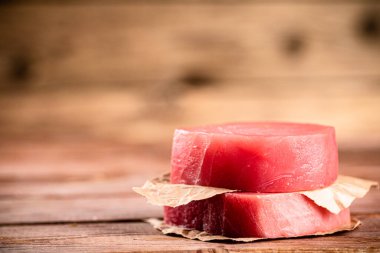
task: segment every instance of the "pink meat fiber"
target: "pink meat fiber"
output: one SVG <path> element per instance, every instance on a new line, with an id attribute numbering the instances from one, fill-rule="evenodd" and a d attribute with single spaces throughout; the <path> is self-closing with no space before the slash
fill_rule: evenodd
<path id="1" fill-rule="evenodd" d="M 235 193 L 226 193 L 206 200 L 194 201 L 188 204 L 174 208 L 170 207 L 165 207 L 164 212 L 164 221 L 168 224 L 203 231 L 216 235 L 222 235 L 235 238 L 238 237 L 249 237 L 270 238 L 293 237 L 311 235 L 318 233 L 326 233 L 338 230 L 350 226 L 350 214 L 349 209 L 344 209 L 338 214 L 333 214 L 326 209 L 317 205 L 311 200 L 299 193 L 269 194 Z"/>
<path id="2" fill-rule="evenodd" d="M 171 183 L 209 186 L 240 190 L 250 192 L 272 193 L 293 192 L 318 189 L 329 186 L 336 180 L 338 173 L 338 154 L 334 127 L 310 124 L 267 122 L 255 122 L 253 123 L 237 123 L 193 128 L 177 129 L 174 134 L 171 163 Z"/>

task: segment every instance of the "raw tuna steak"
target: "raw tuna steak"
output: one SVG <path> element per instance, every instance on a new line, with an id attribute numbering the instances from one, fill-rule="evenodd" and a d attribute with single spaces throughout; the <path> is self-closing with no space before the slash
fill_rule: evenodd
<path id="1" fill-rule="evenodd" d="M 171 165 L 171 183 L 178 183 L 218 187 L 254 192 L 270 193 L 275 192 L 292 192 L 319 189 L 330 185 L 336 180 L 338 173 L 338 158 L 334 127 L 308 124 L 282 123 L 243 123 L 241 124 L 229 124 L 186 129 L 177 129 L 174 134 Z"/>
<path id="2" fill-rule="evenodd" d="M 224 195 L 217 195 L 217 196 L 204 200 L 197 201 L 193 201 L 188 204 L 180 206 L 175 208 L 169 207 L 164 207 L 164 219 L 167 224 L 170 224 L 184 227 L 194 229 L 201 231 L 206 231 L 211 232 L 215 234 L 222 234 L 222 228 L 224 200 Z"/>
<path id="3" fill-rule="evenodd" d="M 270 194 L 234 193 L 228 193 L 205 200 L 194 201 L 189 204 L 173 208 L 169 207 L 165 207 L 164 212 L 164 220 L 168 224 L 201 230 L 217 235 L 224 235 L 230 237 L 254 237 L 267 238 L 294 237 L 330 232 L 350 225 L 350 214 L 349 209 L 345 209 L 338 214 L 334 214 L 316 204 L 306 197 L 298 193 Z"/>

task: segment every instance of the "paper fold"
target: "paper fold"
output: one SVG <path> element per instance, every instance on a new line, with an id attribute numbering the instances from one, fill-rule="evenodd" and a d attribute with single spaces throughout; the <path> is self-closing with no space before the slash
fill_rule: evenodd
<path id="1" fill-rule="evenodd" d="M 236 192 L 237 190 L 226 189 L 222 188 L 208 187 L 195 185 L 175 184 L 169 183 L 170 174 L 168 173 L 162 176 L 146 182 L 142 187 L 133 187 L 134 191 L 147 198 L 148 202 L 154 205 L 175 207 L 186 204 L 192 201 L 210 198 L 216 195 L 231 192 Z M 337 214 L 342 210 L 350 206 L 355 199 L 364 197 L 373 186 L 379 186 L 377 182 L 353 177 L 340 175 L 334 184 L 326 188 L 310 191 L 299 192 L 312 200 L 318 205 L 325 208 L 331 212 Z"/>
<path id="2" fill-rule="evenodd" d="M 160 230 L 164 235 L 173 234 L 180 235 L 186 238 L 191 239 L 196 239 L 202 241 L 214 241 L 225 240 L 239 242 L 251 242 L 261 240 L 277 239 L 275 238 L 264 238 L 250 237 L 234 238 L 218 235 L 212 235 L 207 233 L 207 232 L 184 228 L 165 224 L 162 220 L 152 218 L 145 221 L 150 223 L 154 228 Z M 317 233 L 310 235 L 306 236 L 315 236 L 332 234 L 338 232 L 355 230 L 353 229 L 357 228 L 361 224 L 359 220 L 352 218 L 351 223 L 327 232 L 323 233 Z M 288 238 L 293 238 L 291 237 L 285 237 Z"/>
<path id="3" fill-rule="evenodd" d="M 367 180 L 362 179 L 354 177 L 339 175 L 335 183 L 328 187 L 312 191 L 307 191 L 299 192 L 314 201 L 318 205 L 327 209 L 331 212 L 337 214 L 342 210 L 349 207 L 356 198 L 362 198 L 367 194 L 371 187 L 375 186 L 377 187 L 379 186 L 378 182 Z"/>
<path id="4" fill-rule="evenodd" d="M 170 174 L 168 173 L 159 177 L 147 182 L 141 187 L 133 187 L 132 189 L 137 193 L 147 198 L 148 203 L 155 205 L 175 207 L 187 204 L 192 201 L 196 200 L 200 200 L 210 198 L 216 195 L 231 192 L 235 192 L 236 190 L 225 189 L 223 188 L 207 187 L 195 185 L 175 184 L 170 184 L 169 181 Z"/>

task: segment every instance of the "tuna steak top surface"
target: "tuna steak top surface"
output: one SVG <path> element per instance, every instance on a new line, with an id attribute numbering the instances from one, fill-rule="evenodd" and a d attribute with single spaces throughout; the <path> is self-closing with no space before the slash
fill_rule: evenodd
<path id="1" fill-rule="evenodd" d="M 329 186 L 336 180 L 338 173 L 338 155 L 334 127 L 310 124 L 258 122 L 260 123 L 238 123 L 181 129 L 175 130 L 173 142 L 171 164 L 171 183 L 178 183 L 226 188 L 252 192 L 273 193 L 313 190 Z"/>

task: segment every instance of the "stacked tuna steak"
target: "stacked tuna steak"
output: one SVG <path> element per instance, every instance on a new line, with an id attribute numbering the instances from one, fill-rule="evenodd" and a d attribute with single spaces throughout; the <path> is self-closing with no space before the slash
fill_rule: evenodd
<path id="1" fill-rule="evenodd" d="M 258 237 L 267 238 L 290 237 L 326 233 L 351 223 L 349 209 L 344 209 L 338 214 L 334 214 L 319 206 L 298 192 L 314 190 L 330 186 L 338 177 L 338 155 L 334 127 L 318 125 L 287 123 L 244 123 L 242 124 L 229 124 L 176 130 L 173 141 L 171 183 L 208 186 L 240 190 L 239 192 L 222 194 L 208 199 L 196 201 L 177 207 L 164 207 L 164 220 L 167 224 L 205 231 L 211 234 L 232 237 Z"/>

